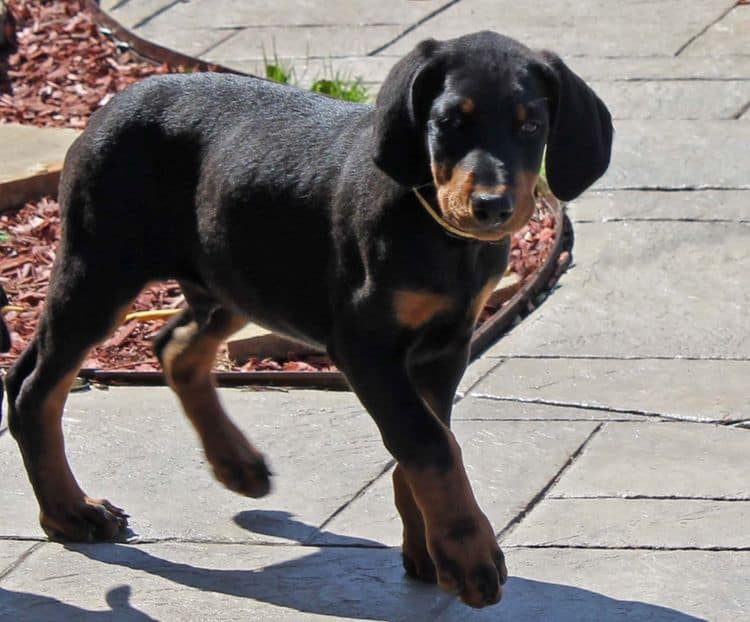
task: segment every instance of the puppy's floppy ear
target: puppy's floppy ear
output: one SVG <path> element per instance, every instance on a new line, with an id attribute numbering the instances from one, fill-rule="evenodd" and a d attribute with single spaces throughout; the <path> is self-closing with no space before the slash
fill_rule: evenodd
<path id="1" fill-rule="evenodd" d="M 548 182 L 553 193 L 562 200 L 571 200 L 579 195 L 605 173 L 610 161 L 613 130 L 611 116 L 607 108 L 594 92 L 581 78 L 571 71 L 557 55 L 548 51 L 542 51 L 541 55 L 545 63 L 545 72 L 552 91 L 551 122 L 545 162 Z"/>
<path id="2" fill-rule="evenodd" d="M 374 129 L 374 149 L 373 160 L 378 167 L 395 180 L 404 185 L 416 185 L 430 176 L 425 127 L 430 105 L 442 85 L 444 74 L 441 51 L 442 44 L 434 39 L 429 39 L 422 42 L 391 69 L 378 95 L 375 106 Z"/>

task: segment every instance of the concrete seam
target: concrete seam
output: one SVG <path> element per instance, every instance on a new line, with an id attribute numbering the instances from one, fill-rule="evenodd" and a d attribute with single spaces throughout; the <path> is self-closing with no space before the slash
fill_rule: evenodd
<path id="1" fill-rule="evenodd" d="M 135 30 L 145 25 L 153 19 L 169 10 L 178 4 L 182 3 L 184 0 L 173 0 L 173 1 L 157 10 L 153 13 L 143 18 L 131 27 L 131 30 Z"/>
<path id="2" fill-rule="evenodd" d="M 196 57 L 201 58 L 224 43 L 243 31 L 243 28 L 237 27 L 238 28 L 228 29 L 230 33 L 223 37 L 218 41 L 210 45 L 195 55 Z"/>
<path id="3" fill-rule="evenodd" d="M 568 408 L 591 411 L 634 415 L 657 420 L 663 423 L 684 423 L 716 425 L 723 425 L 728 426 L 746 421 L 746 417 L 720 420 L 713 420 L 707 421 L 687 419 L 679 415 L 673 415 L 644 410 L 622 408 L 592 404 L 547 400 L 539 398 L 529 398 L 506 396 L 500 396 L 488 394 L 472 394 L 474 398 L 496 401 L 543 405 L 561 408 Z M 640 420 L 635 423 L 644 422 Z"/>
<path id="4" fill-rule="evenodd" d="M 24 552 L 13 562 L 0 573 L 0 582 L 1 582 L 20 566 L 35 552 L 47 544 L 47 540 L 43 541 L 37 542 Z"/>
<path id="5" fill-rule="evenodd" d="M 732 119 L 737 120 L 739 120 L 746 113 L 750 110 L 750 101 L 747 101 L 733 116 L 732 114 Z"/>
<path id="6" fill-rule="evenodd" d="M 379 47 L 367 53 L 367 56 L 374 56 L 391 46 L 409 33 L 413 31 L 431 19 L 454 5 L 459 3 L 462 0 L 450 0 L 450 1 L 429 13 L 407 28 L 395 37 Z"/>
<path id="7" fill-rule="evenodd" d="M 674 55 L 676 57 L 680 56 L 684 50 L 701 37 L 713 26 L 723 20 L 737 5 L 736 0 L 732 0 L 731 4 L 715 19 L 708 24 L 697 33 L 688 39 L 677 51 Z"/>
<path id="8" fill-rule="evenodd" d="M 721 362 L 725 361 L 744 362 L 750 362 L 750 358 L 744 357 L 722 357 L 700 356 L 622 356 L 596 355 L 586 355 L 524 354 L 503 354 L 496 356 L 505 360 L 512 359 L 535 360 L 533 359 L 548 360 L 589 360 L 634 361 L 668 360 L 669 361 L 712 361 Z"/>
<path id="9" fill-rule="evenodd" d="M 513 518 L 509 522 L 500 532 L 496 534 L 496 539 L 501 540 L 511 534 L 544 498 L 549 490 L 558 483 L 565 473 L 583 453 L 588 445 L 605 425 L 602 421 L 590 433 L 556 473 L 518 514 Z"/>
<path id="10" fill-rule="evenodd" d="M 454 405 L 457 404 L 470 395 L 471 391 L 490 375 L 492 373 L 500 367 L 502 366 L 505 360 L 501 358 L 500 360 L 487 371 L 483 374 L 464 391 L 463 391 L 461 395 L 457 394 L 458 399 L 454 400 Z"/>
<path id="11" fill-rule="evenodd" d="M 331 521 L 358 499 L 363 496 L 368 489 L 372 486 L 392 468 L 396 463 L 395 459 L 390 459 L 380 472 L 363 486 L 348 500 L 337 509 L 327 518 L 320 525 L 317 530 L 319 532 L 323 531 L 331 522 Z M 304 540 L 304 544 L 308 544 L 320 534 L 314 533 Z"/>

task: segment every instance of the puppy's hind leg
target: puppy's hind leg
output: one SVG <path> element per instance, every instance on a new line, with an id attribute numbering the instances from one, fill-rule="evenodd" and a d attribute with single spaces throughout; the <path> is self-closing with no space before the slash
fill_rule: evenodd
<path id="1" fill-rule="evenodd" d="M 247 318 L 222 307 L 201 290 L 181 283 L 190 307 L 167 324 L 156 338 L 154 346 L 168 382 L 176 393 L 187 416 L 201 439 L 207 458 L 217 478 L 230 490 L 251 497 L 262 497 L 270 491 L 270 473 L 262 455 L 248 440 L 227 415 L 222 406 L 211 373 L 217 350 L 223 340 L 247 323 Z"/>
<path id="2" fill-rule="evenodd" d="M 104 269 L 66 251 L 63 247 L 53 270 L 50 287 L 35 337 L 7 375 L 9 427 L 20 448 L 28 475 L 39 503 L 41 526 L 52 540 L 88 541 L 113 539 L 127 524 L 127 516 L 119 509 L 104 499 L 94 499 L 87 496 L 76 481 L 65 455 L 62 421 L 63 407 L 71 384 L 88 350 L 107 335 L 121 320 L 129 304 L 141 288 L 139 283 L 127 288 L 121 281 L 114 285 L 115 277 L 106 273 Z M 92 291 L 98 293 L 92 305 Z"/>

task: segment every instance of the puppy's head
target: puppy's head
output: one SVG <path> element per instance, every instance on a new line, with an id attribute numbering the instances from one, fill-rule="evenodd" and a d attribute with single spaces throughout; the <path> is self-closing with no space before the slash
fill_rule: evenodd
<path id="1" fill-rule="evenodd" d="M 452 226 L 482 239 L 498 239 L 523 227 L 534 211 L 533 191 L 546 144 L 546 171 L 551 189 L 560 199 L 569 200 L 577 196 L 603 174 L 609 163 L 612 138 L 611 116 L 602 101 L 557 56 L 549 52 L 534 53 L 516 41 L 492 32 L 482 32 L 443 42 L 428 39 L 393 67 L 378 96 L 375 113 L 375 164 L 400 184 L 414 187 L 432 181 L 436 188 L 440 215 Z"/>

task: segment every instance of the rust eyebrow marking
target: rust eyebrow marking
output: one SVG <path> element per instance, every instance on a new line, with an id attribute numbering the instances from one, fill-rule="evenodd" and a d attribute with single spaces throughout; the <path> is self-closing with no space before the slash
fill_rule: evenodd
<path id="1" fill-rule="evenodd" d="M 516 107 L 516 113 L 518 121 L 522 123 L 526 121 L 528 117 L 528 112 L 524 104 L 519 103 Z"/>
<path id="2" fill-rule="evenodd" d="M 466 98 L 460 103 L 460 108 L 461 112 L 467 115 L 472 114 L 476 108 L 475 101 L 471 98 Z"/>
<path id="3" fill-rule="evenodd" d="M 407 290 L 396 290 L 393 297 L 394 308 L 397 320 L 401 325 L 411 329 L 419 328 L 439 313 L 450 310 L 454 304 L 452 299 L 448 296 L 427 291 Z"/>

